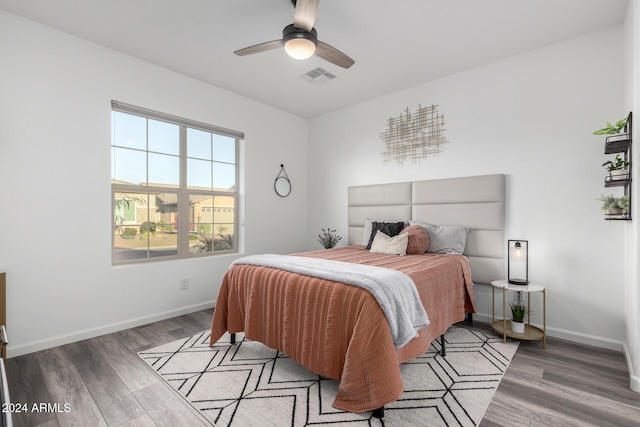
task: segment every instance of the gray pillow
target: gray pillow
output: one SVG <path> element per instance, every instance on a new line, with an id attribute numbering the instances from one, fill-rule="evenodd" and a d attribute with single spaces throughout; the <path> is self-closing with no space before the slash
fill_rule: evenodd
<path id="1" fill-rule="evenodd" d="M 410 221 L 410 225 L 419 225 L 423 227 L 429 235 L 430 242 L 427 251 L 431 253 L 454 254 L 463 254 L 466 245 L 466 241 L 469 229 L 461 226 L 451 226 L 447 225 L 443 226 L 439 226 L 415 221 Z"/>

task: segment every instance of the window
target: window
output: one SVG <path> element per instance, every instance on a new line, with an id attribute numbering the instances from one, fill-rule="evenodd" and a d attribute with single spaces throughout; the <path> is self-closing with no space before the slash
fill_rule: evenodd
<path id="1" fill-rule="evenodd" d="M 111 179 L 113 215 L 112 263 L 116 264 L 237 252 L 238 199 L 238 146 L 244 134 L 112 101 Z"/>

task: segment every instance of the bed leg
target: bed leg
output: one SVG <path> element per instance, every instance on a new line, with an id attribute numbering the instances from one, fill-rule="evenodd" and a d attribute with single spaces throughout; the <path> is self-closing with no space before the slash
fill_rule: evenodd
<path id="1" fill-rule="evenodd" d="M 230 336 L 230 342 L 232 345 L 236 344 L 236 335 L 235 333 L 231 333 Z"/>
<path id="2" fill-rule="evenodd" d="M 467 313 L 467 321 L 472 323 L 473 321 L 473 314 L 471 313 Z"/>
<path id="3" fill-rule="evenodd" d="M 380 419 L 384 417 L 384 405 L 383 407 L 373 410 L 373 416 L 374 418 L 378 418 Z"/>
<path id="4" fill-rule="evenodd" d="M 446 355 L 445 337 L 443 333 L 441 336 L 441 354 L 444 358 Z"/>

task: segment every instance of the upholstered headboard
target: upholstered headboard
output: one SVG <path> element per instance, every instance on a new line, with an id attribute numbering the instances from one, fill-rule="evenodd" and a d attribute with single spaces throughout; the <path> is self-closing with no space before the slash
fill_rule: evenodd
<path id="1" fill-rule="evenodd" d="M 480 176 L 348 187 L 348 244 L 361 244 L 365 220 L 369 218 L 378 221 L 403 221 L 412 220 L 437 225 L 458 225 L 470 228 L 464 253 L 469 258 L 474 284 L 488 284 L 493 280 L 504 277 L 505 273 L 504 255 L 506 243 L 504 239 L 505 219 L 505 176 L 501 174 Z"/>

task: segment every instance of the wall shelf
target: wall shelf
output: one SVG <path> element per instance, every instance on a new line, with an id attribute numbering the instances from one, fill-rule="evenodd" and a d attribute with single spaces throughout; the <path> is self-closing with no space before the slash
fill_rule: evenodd
<path id="1" fill-rule="evenodd" d="M 631 180 L 628 178 L 628 174 L 627 173 L 627 178 L 619 179 L 614 179 L 613 177 L 609 176 L 605 178 L 605 187 L 623 187 L 629 185 Z"/>
<path id="2" fill-rule="evenodd" d="M 624 161 L 628 162 L 627 173 L 621 177 L 609 175 L 605 178 L 604 187 L 619 187 L 623 189 L 624 195 L 628 197 L 628 212 L 622 213 L 605 213 L 605 220 L 632 220 L 631 209 L 631 201 L 632 193 L 631 189 L 632 179 L 632 169 L 631 165 L 632 153 L 632 112 L 629 112 L 627 123 L 622 133 L 608 136 L 605 141 L 604 154 L 614 154 L 618 155 L 623 154 Z"/>
<path id="3" fill-rule="evenodd" d="M 623 153 L 630 149 L 631 144 L 631 140 L 630 131 L 627 133 L 615 135 L 607 137 L 605 143 L 604 154 L 610 154 Z M 631 114 L 630 112 L 628 126 L 630 130 Z"/>

